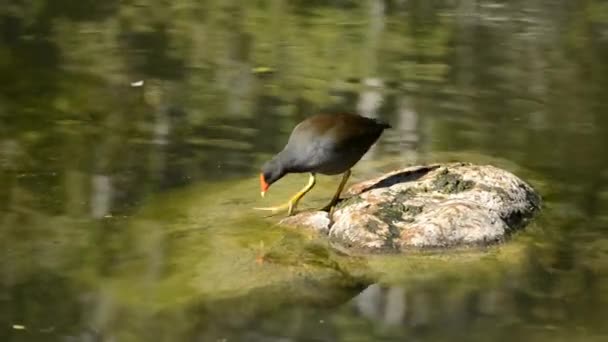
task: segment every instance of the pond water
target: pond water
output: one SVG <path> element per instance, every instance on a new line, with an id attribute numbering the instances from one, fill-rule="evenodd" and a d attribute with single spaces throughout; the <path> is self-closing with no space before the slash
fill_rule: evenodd
<path id="1" fill-rule="evenodd" d="M 608 102 L 608 3 L 601 1 L 438 1 L 416 0 L 248 1 L 95 1 L 9 1 L 0 7 L 0 341 L 360 341 L 445 340 L 608 341 Z M 504 245 L 483 250 L 417 253 L 403 257 L 350 258 L 327 248 L 317 237 L 276 227 L 276 218 L 265 218 L 251 207 L 282 201 L 306 181 L 306 176 L 289 176 L 271 188 L 264 202 L 259 197 L 258 171 L 261 164 L 282 148 L 293 126 L 308 115 L 323 110 L 349 110 L 388 121 L 393 125 L 354 170 L 354 181 L 400 166 L 454 160 L 493 164 L 508 169 L 532 184 L 543 195 L 544 210 L 532 225 Z M 320 206 L 330 196 L 339 179 L 324 176 L 302 207 Z"/>

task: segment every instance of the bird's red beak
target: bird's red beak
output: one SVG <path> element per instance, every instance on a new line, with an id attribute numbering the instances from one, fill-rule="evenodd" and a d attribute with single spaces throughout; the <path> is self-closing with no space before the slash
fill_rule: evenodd
<path id="1" fill-rule="evenodd" d="M 261 195 L 263 198 L 266 192 L 269 187 L 269 184 L 265 181 L 264 174 L 262 173 L 260 173 L 260 183 L 261 191 Z"/>

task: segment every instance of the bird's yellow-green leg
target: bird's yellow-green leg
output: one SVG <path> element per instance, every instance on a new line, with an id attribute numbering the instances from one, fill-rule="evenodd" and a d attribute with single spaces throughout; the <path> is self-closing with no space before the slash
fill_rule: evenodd
<path id="1" fill-rule="evenodd" d="M 295 210 L 300 199 L 314 187 L 316 180 L 314 173 L 310 173 L 309 180 L 306 186 L 304 187 L 297 193 L 287 202 L 281 205 L 273 207 L 257 208 L 253 208 L 257 210 L 262 210 L 271 211 L 274 213 L 285 210 L 289 211 L 288 212 L 288 216 L 291 216 Z"/>
<path id="2" fill-rule="evenodd" d="M 337 202 L 338 202 L 340 195 L 344 188 L 351 174 L 351 170 L 347 170 L 343 175 L 340 183 L 337 190 L 332 199 L 326 206 L 321 209 L 321 210 L 330 212 Z"/>

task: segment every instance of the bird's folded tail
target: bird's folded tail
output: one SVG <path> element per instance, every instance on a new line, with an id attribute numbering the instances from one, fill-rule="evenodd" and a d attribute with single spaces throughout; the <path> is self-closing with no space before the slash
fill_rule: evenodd
<path id="1" fill-rule="evenodd" d="M 383 128 L 383 129 L 387 129 L 392 128 L 392 126 L 386 122 L 383 121 L 379 119 L 373 119 L 377 125 Z"/>

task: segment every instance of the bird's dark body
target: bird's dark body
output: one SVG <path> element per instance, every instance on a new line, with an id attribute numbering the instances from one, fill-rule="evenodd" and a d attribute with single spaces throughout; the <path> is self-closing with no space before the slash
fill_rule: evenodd
<path id="1" fill-rule="evenodd" d="M 289 173 L 310 173 L 308 184 L 291 198 L 286 204 L 274 207 L 257 209 L 274 211 L 287 209 L 289 216 L 293 213 L 299 201 L 315 184 L 315 173 L 330 175 L 342 174 L 342 179 L 330 203 L 321 210 L 330 211 L 338 201 L 340 194 L 349 178 L 351 173 L 350 169 L 355 165 L 376 141 L 389 125 L 377 120 L 356 115 L 343 113 L 344 114 L 318 114 L 305 119 L 294 128 L 284 149 L 276 155 L 262 167 L 260 178 L 261 195 L 264 195 L 269 186 Z"/>
<path id="2" fill-rule="evenodd" d="M 341 174 L 352 168 L 378 139 L 384 130 L 391 126 L 373 119 L 351 114 L 317 114 L 303 121 L 294 128 L 286 146 L 279 154 L 284 163 L 286 173 L 295 173 L 310 172 L 331 175 Z"/>

